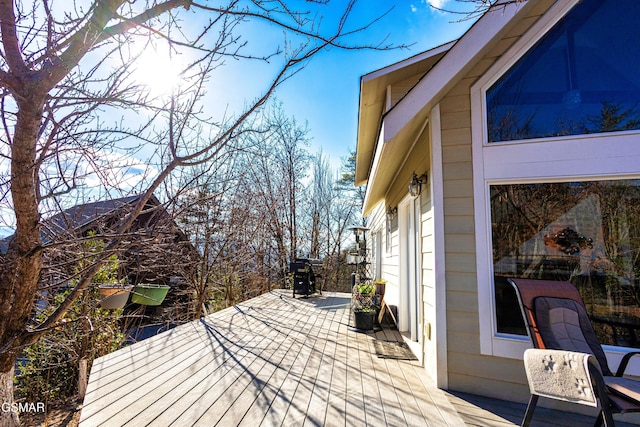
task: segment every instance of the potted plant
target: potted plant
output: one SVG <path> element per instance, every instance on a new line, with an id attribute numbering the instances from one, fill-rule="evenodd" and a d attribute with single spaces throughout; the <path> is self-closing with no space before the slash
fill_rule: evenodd
<path id="1" fill-rule="evenodd" d="M 374 283 L 376 287 L 376 294 L 382 296 L 380 297 L 384 297 L 384 293 L 385 295 L 387 281 L 383 279 L 376 279 Z"/>
<path id="2" fill-rule="evenodd" d="M 143 283 L 136 285 L 132 298 L 132 302 L 143 305 L 156 306 L 160 305 L 164 300 L 171 286 L 157 284 Z"/>
<path id="3" fill-rule="evenodd" d="M 108 257 L 100 268 L 96 273 L 93 279 L 94 285 L 97 285 L 100 297 L 99 303 L 101 308 L 110 310 L 123 308 L 127 302 L 129 295 L 133 286 L 124 284 L 124 279 L 118 279 L 119 261 L 115 254 Z M 89 240 L 86 245 L 94 252 L 105 245 L 98 240 Z M 92 236 L 91 232 L 89 235 Z"/>
<path id="4" fill-rule="evenodd" d="M 354 326 L 356 329 L 369 331 L 374 329 L 375 322 L 378 306 L 378 302 L 376 296 L 376 287 L 371 281 L 367 281 L 355 285 L 353 292 L 354 300 L 352 305 L 355 325 Z"/>
<path id="5" fill-rule="evenodd" d="M 106 309 L 114 309 L 123 308 L 126 304 L 130 293 L 133 288 L 133 285 L 118 283 L 109 283 L 105 284 L 99 284 L 98 288 L 101 296 L 100 303 L 101 308 Z"/>
<path id="6" fill-rule="evenodd" d="M 354 316 L 355 328 L 360 330 L 369 331 L 374 329 L 376 313 L 377 310 L 373 307 L 365 307 L 358 309 L 354 310 Z"/>
<path id="7" fill-rule="evenodd" d="M 357 294 L 361 296 L 373 296 L 375 292 L 375 288 L 374 286 L 371 282 L 367 281 L 357 285 Z"/>

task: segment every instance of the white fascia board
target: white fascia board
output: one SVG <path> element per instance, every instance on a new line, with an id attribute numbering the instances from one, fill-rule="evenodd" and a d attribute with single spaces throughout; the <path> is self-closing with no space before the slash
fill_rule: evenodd
<path id="1" fill-rule="evenodd" d="M 443 96 L 449 89 L 448 85 L 475 63 L 474 59 L 482 52 L 483 48 L 495 38 L 511 20 L 524 11 L 528 1 L 494 6 L 493 10 L 486 12 L 455 44 L 423 79 L 398 103 L 384 116 L 384 142 L 392 139 L 422 110 L 426 108 L 431 109 L 437 102 L 439 96 Z"/>
<path id="2" fill-rule="evenodd" d="M 457 42 L 454 40 L 426 51 L 418 54 L 406 59 L 366 74 L 361 77 L 361 82 L 366 82 L 387 75 L 411 65 L 439 54 L 447 51 Z"/>
<path id="3" fill-rule="evenodd" d="M 383 117 L 392 107 L 390 92 L 392 84 L 397 81 L 402 79 L 402 71 L 413 65 L 437 56 L 442 55 L 449 51 L 456 41 L 452 41 L 418 54 L 406 59 L 361 76 L 360 81 L 360 94 L 358 122 L 358 139 L 360 136 L 361 128 L 363 125 L 362 115 L 363 111 L 363 95 L 366 90 L 374 90 L 372 89 L 365 89 L 365 85 L 377 80 L 379 80 L 378 86 L 387 85 L 385 104 L 382 113 Z M 369 162 L 366 173 L 366 175 L 361 164 L 356 164 L 356 175 L 357 185 L 365 184 L 371 177 L 373 157 L 375 154 L 375 146 L 370 154 Z M 379 121 L 376 119 L 375 126 L 377 126 L 378 138 L 380 135 Z M 362 141 L 359 139 L 358 144 Z M 379 138 L 377 142 L 381 142 Z"/>
<path id="4" fill-rule="evenodd" d="M 376 185 L 376 175 L 382 153 L 383 148 L 383 144 L 381 140 L 381 135 L 384 135 L 384 123 L 382 123 L 380 132 L 378 137 L 378 141 L 376 145 L 376 149 L 368 179 L 367 186 L 363 203 L 363 211 L 362 215 L 363 217 L 367 216 L 370 211 L 377 203 L 377 200 L 373 205 L 369 206 L 373 191 Z"/>

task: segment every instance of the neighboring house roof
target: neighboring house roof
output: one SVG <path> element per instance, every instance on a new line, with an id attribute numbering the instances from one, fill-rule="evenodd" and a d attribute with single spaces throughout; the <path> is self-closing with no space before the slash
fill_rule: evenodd
<path id="1" fill-rule="evenodd" d="M 360 115 L 359 130 L 357 146 L 357 164 L 356 181 L 357 185 L 368 184 L 362 213 L 367 214 L 378 203 L 384 199 L 386 191 L 405 161 L 405 157 L 426 127 L 431 110 L 474 66 L 498 45 L 509 32 L 521 21 L 532 14 L 533 9 L 546 10 L 553 1 L 548 0 L 514 2 L 507 2 L 494 6 L 479 19 L 461 38 L 451 45 L 444 45 L 447 49 L 432 56 L 438 59 L 419 81 L 394 105 L 387 111 L 377 116 Z M 383 96 L 381 92 L 384 88 L 375 86 L 370 83 L 368 87 L 361 85 L 361 90 L 373 90 L 378 92 L 378 97 Z M 361 103 L 372 95 L 361 93 Z M 377 132 L 374 138 L 370 134 L 375 126 Z M 384 73 L 374 78 L 381 79 Z"/>
<path id="2" fill-rule="evenodd" d="M 80 204 L 60 212 L 43 221 L 42 226 L 42 235 L 43 243 L 51 242 L 56 236 L 66 232 L 80 233 L 90 228 L 99 221 L 104 220 L 111 219 L 125 207 L 132 206 L 141 199 L 142 195 L 135 195 L 126 197 L 102 201 Z M 0 253 L 6 253 L 9 244 L 13 236 L 8 236 L 0 241 Z M 161 205 L 155 195 L 146 203 L 151 206 L 159 206 Z"/>
<path id="3" fill-rule="evenodd" d="M 125 206 L 130 206 L 137 202 L 141 196 L 137 195 L 122 198 L 81 204 L 65 210 L 51 217 L 43 222 L 43 231 L 45 238 L 56 235 L 65 231 L 78 231 L 86 228 L 97 221 L 111 216 Z M 154 205 L 159 205 L 159 201 L 154 197 L 149 201 Z"/>

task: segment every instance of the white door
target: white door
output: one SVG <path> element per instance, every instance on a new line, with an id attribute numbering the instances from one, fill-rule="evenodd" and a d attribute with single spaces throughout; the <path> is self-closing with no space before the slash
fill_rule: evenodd
<path id="1" fill-rule="evenodd" d="M 420 206 L 419 199 L 408 198 L 399 208 L 400 234 L 400 280 L 399 325 L 400 330 L 407 333 L 413 341 L 421 342 L 422 338 L 420 333 L 421 329 L 421 265 L 420 258 L 421 254 L 420 245 L 421 241 L 420 234 Z"/>

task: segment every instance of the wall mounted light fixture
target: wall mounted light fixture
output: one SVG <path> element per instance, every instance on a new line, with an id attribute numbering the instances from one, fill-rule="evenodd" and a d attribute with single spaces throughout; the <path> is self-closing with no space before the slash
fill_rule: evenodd
<path id="1" fill-rule="evenodd" d="M 408 187 L 409 191 L 409 193 L 413 198 L 417 197 L 421 194 L 423 179 L 424 177 L 424 181 L 426 184 L 426 174 L 420 175 L 422 176 L 417 176 L 415 172 L 412 175 L 412 177 Z"/>
<path id="2" fill-rule="evenodd" d="M 388 209 L 386 212 L 386 216 L 388 221 L 391 222 L 396 216 L 398 210 L 397 207 L 393 208 L 390 205 Z"/>

